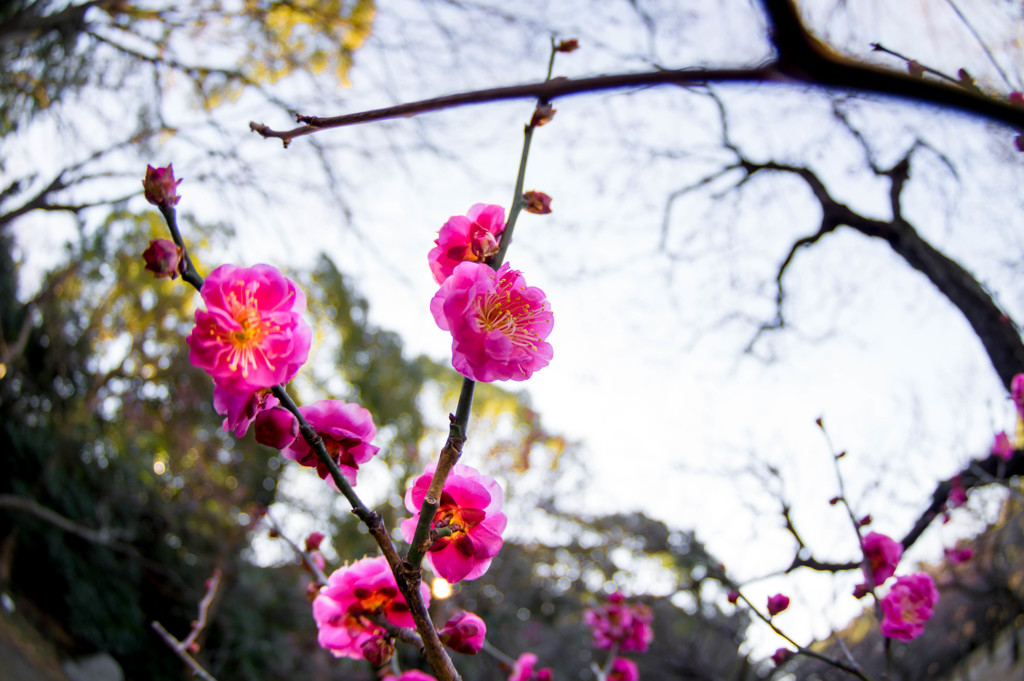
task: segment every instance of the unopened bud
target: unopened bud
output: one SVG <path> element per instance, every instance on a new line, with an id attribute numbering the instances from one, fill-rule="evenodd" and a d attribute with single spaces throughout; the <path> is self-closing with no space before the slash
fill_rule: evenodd
<path id="1" fill-rule="evenodd" d="M 287 410 L 281 407 L 275 407 L 261 411 L 254 420 L 254 431 L 257 442 L 276 449 L 283 449 L 291 444 L 297 437 L 299 433 L 298 423 L 294 416 Z"/>
<path id="2" fill-rule="evenodd" d="M 568 40 L 563 40 L 559 42 L 555 49 L 558 52 L 570 53 L 579 48 L 579 41 L 576 39 L 570 39 Z"/>
<path id="3" fill-rule="evenodd" d="M 308 552 L 318 550 L 324 538 L 325 538 L 323 534 L 319 532 L 313 532 L 306 537 L 305 542 L 305 550 Z"/>
<path id="4" fill-rule="evenodd" d="M 380 636 L 375 636 L 366 641 L 362 645 L 362 653 L 364 658 L 375 666 L 380 667 L 388 663 L 394 655 L 394 643 L 391 637 Z"/>
<path id="5" fill-rule="evenodd" d="M 736 590 L 729 590 L 727 597 L 728 602 L 732 604 L 736 604 L 741 594 Z"/>
<path id="6" fill-rule="evenodd" d="M 180 199 L 175 190 L 182 180 L 175 180 L 172 165 L 170 164 L 165 168 L 156 168 L 148 166 L 143 184 L 145 198 L 152 204 L 164 208 L 172 207 L 178 203 Z"/>
<path id="7" fill-rule="evenodd" d="M 556 111 L 550 103 L 543 103 L 545 104 L 538 105 L 532 117 L 530 124 L 531 127 L 539 127 L 544 125 L 551 121 L 555 115 Z"/>
<path id="8" fill-rule="evenodd" d="M 779 648 L 772 654 L 771 658 L 776 665 L 780 666 L 784 664 L 794 656 L 794 652 L 785 648 Z"/>
<path id="9" fill-rule="evenodd" d="M 925 70 L 921 64 L 915 60 L 911 60 L 907 62 L 907 67 L 909 74 L 913 77 L 919 78 L 923 77 Z"/>
<path id="10" fill-rule="evenodd" d="M 551 213 L 551 204 L 552 198 L 545 193 L 531 190 L 524 193 L 523 198 L 526 202 L 524 209 L 529 213 L 541 215 Z"/>
<path id="11" fill-rule="evenodd" d="M 183 250 L 172 241 L 168 239 L 150 240 L 150 246 L 142 253 L 145 264 L 145 269 L 152 272 L 158 278 L 165 278 L 174 279 L 180 274 L 183 263 Z"/>

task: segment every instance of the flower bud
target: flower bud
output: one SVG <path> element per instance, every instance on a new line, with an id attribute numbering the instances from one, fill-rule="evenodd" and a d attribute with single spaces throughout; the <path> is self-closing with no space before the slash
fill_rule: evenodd
<path id="1" fill-rule="evenodd" d="M 486 633 L 486 625 L 480 617 L 473 613 L 461 611 L 449 619 L 439 633 L 439 637 L 443 643 L 454 651 L 466 654 L 477 654 L 483 646 Z"/>
<path id="2" fill-rule="evenodd" d="M 579 42 L 577 39 L 561 40 L 555 48 L 557 52 L 569 53 L 574 51 L 579 48 Z"/>
<path id="3" fill-rule="evenodd" d="M 305 550 L 308 552 L 318 550 L 324 538 L 325 538 L 323 534 L 319 532 L 313 532 L 305 538 Z"/>
<path id="4" fill-rule="evenodd" d="M 739 591 L 735 590 L 729 590 L 727 597 L 728 602 L 732 604 L 736 604 L 740 596 Z"/>
<path id="5" fill-rule="evenodd" d="M 150 245 L 143 253 L 143 258 L 145 262 L 145 269 L 154 273 L 157 278 L 164 278 L 175 279 L 181 272 L 183 261 L 183 250 L 172 241 L 168 239 L 150 240 Z"/>
<path id="6" fill-rule="evenodd" d="M 767 609 L 770 616 L 774 616 L 782 612 L 787 609 L 790 603 L 790 599 L 786 596 L 782 594 L 777 594 L 768 598 Z"/>
<path id="7" fill-rule="evenodd" d="M 292 444 L 299 434 L 298 422 L 289 411 L 281 407 L 275 407 L 261 411 L 256 417 L 254 423 L 255 439 L 261 444 L 278 449 L 283 449 Z"/>
<path id="8" fill-rule="evenodd" d="M 784 664 L 794 656 L 794 652 L 785 648 L 779 648 L 772 654 L 771 658 L 776 665 L 777 666 L 781 666 Z"/>
<path id="9" fill-rule="evenodd" d="M 370 638 L 361 645 L 363 657 L 373 665 L 379 667 L 383 666 L 390 661 L 394 653 L 394 643 L 390 636 L 379 635 Z"/>
<path id="10" fill-rule="evenodd" d="M 538 105 L 532 117 L 530 124 L 531 127 L 539 127 L 544 125 L 552 120 L 556 112 L 556 111 L 550 103 L 543 103 L 545 104 Z"/>
<path id="11" fill-rule="evenodd" d="M 908 72 L 912 77 L 919 78 L 923 77 L 925 70 L 923 66 L 918 62 L 914 60 L 907 61 L 907 66 Z"/>
<path id="12" fill-rule="evenodd" d="M 175 190 L 182 180 L 175 180 L 171 163 L 165 168 L 155 168 L 148 166 L 143 183 L 145 199 L 152 204 L 162 208 L 169 208 L 177 204 L 180 198 Z"/>
<path id="13" fill-rule="evenodd" d="M 529 213 L 541 215 L 551 213 L 551 204 L 552 198 L 545 193 L 530 190 L 524 193 L 523 198 L 526 202 L 524 209 Z"/>

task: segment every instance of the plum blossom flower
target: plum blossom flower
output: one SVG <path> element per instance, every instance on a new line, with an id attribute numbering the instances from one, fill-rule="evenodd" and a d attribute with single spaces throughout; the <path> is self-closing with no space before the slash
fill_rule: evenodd
<path id="1" fill-rule="evenodd" d="M 1011 385 L 1011 396 L 1020 417 L 1024 419 L 1024 373 L 1018 373 L 1012 378 Z"/>
<path id="2" fill-rule="evenodd" d="M 162 208 L 169 208 L 177 204 L 181 198 L 177 194 L 176 189 L 182 180 L 175 180 L 171 163 L 167 167 L 155 168 L 148 164 L 143 183 L 145 199 L 152 204 Z"/>
<path id="3" fill-rule="evenodd" d="M 549 668 L 544 668 L 535 671 L 534 668 L 538 660 L 537 655 L 527 652 L 520 655 L 515 662 L 510 676 L 508 681 L 553 681 L 553 671 Z"/>
<path id="4" fill-rule="evenodd" d="M 626 658 L 618 657 L 613 661 L 607 677 L 607 681 L 639 681 L 639 671 L 635 662 Z"/>
<path id="5" fill-rule="evenodd" d="M 507 517 L 501 512 L 504 494 L 496 481 L 463 464 L 456 464 L 445 482 L 438 507 L 431 525 L 432 530 L 447 528 L 452 530 L 451 535 L 439 537 L 429 548 L 425 558 L 435 573 L 450 583 L 478 578 L 486 572 L 503 543 L 501 536 L 507 524 Z M 421 506 L 431 483 L 437 462 L 428 465 L 423 475 L 416 479 L 405 495 L 405 507 L 416 515 L 403 521 L 400 526 L 405 541 L 410 542 L 414 536 Z"/>
<path id="6" fill-rule="evenodd" d="M 485 264 L 465 262 L 458 265 L 431 301 L 430 309 L 439 328 L 452 332 L 453 367 L 470 380 L 489 382 L 500 380 L 526 380 L 537 370 L 548 365 L 553 355 L 553 349 L 546 339 L 553 328 L 553 318 L 549 304 L 542 289 L 527 286 L 520 272 L 511 270 L 507 262 L 496 272 Z"/>
<path id="7" fill-rule="evenodd" d="M 180 274 L 183 261 L 183 249 L 169 239 L 151 240 L 149 246 L 142 254 L 145 263 L 144 269 L 153 272 L 156 277 L 174 279 Z"/>
<path id="8" fill-rule="evenodd" d="M 624 594 L 617 592 L 610 595 L 606 604 L 596 608 L 588 608 L 584 613 L 584 621 L 592 630 L 594 647 L 601 650 L 607 650 L 615 647 L 622 652 L 645 652 L 653 638 L 652 622 L 653 614 L 649 607 L 641 603 L 627 603 Z"/>
<path id="9" fill-rule="evenodd" d="M 380 447 L 370 444 L 376 434 L 376 428 L 368 411 L 359 405 L 335 400 L 321 400 L 313 404 L 300 407 L 299 411 L 323 441 L 325 447 L 351 485 L 355 486 L 359 465 L 368 461 L 378 453 Z M 302 465 L 315 468 L 319 476 L 334 487 L 334 479 L 328 479 L 329 471 L 303 437 L 297 437 L 283 452 L 285 457 L 296 461 Z"/>
<path id="10" fill-rule="evenodd" d="M 969 561 L 973 556 L 973 549 L 969 547 L 962 547 L 960 548 L 948 548 L 944 549 L 944 553 L 947 560 L 952 564 L 960 564 Z"/>
<path id="11" fill-rule="evenodd" d="M 967 494 L 959 475 L 955 475 L 950 481 L 951 487 L 947 497 L 947 503 L 950 508 L 957 508 L 965 504 L 967 500 Z"/>
<path id="12" fill-rule="evenodd" d="M 398 627 L 413 627 L 415 624 L 405 600 L 399 591 L 393 574 L 385 558 L 379 557 L 365 558 L 340 568 L 330 575 L 327 586 L 323 587 L 313 603 L 313 615 L 319 629 L 318 643 L 337 657 L 364 658 L 363 644 L 387 632 L 371 620 L 375 616 L 382 616 Z M 420 589 L 424 602 L 429 603 L 429 589 L 422 583 Z"/>
<path id="13" fill-rule="evenodd" d="M 486 634 L 486 625 L 478 615 L 465 611 L 460 611 L 446 622 L 444 626 L 439 632 L 439 636 L 442 642 L 454 651 L 466 654 L 476 654 L 482 649 Z"/>
<path id="14" fill-rule="evenodd" d="M 1001 431 L 995 436 L 993 445 L 991 450 L 991 454 L 1005 461 L 1009 461 L 1013 455 L 1014 449 L 1005 431 Z"/>
<path id="15" fill-rule="evenodd" d="M 428 261 L 436 283 L 441 284 L 450 276 L 457 265 L 462 261 L 487 262 L 498 250 L 500 237 L 505 227 L 504 209 L 499 205 L 475 204 L 469 210 L 466 216 L 452 216 L 441 229 L 435 242 L 436 246 L 428 253 Z"/>
<path id="16" fill-rule="evenodd" d="M 789 597 L 781 593 L 769 597 L 767 603 L 767 610 L 770 616 L 774 616 L 784 611 L 789 607 L 790 601 Z"/>
<path id="17" fill-rule="evenodd" d="M 869 532 L 862 540 L 862 548 L 868 567 L 871 572 L 871 581 L 876 587 L 881 585 L 894 574 L 903 552 L 902 544 L 881 533 Z"/>
<path id="18" fill-rule="evenodd" d="M 414 670 L 416 669 L 403 671 L 400 676 L 396 676 L 390 672 L 381 677 L 380 681 L 437 681 L 435 677 L 420 670 Z"/>
<path id="19" fill-rule="evenodd" d="M 307 359 L 311 341 L 311 329 L 302 317 L 306 302 L 304 294 L 275 268 L 265 265 L 243 268 L 232 265 L 221 265 L 207 277 L 200 292 L 207 309 L 196 311 L 196 324 L 188 338 L 192 363 L 210 374 L 215 381 L 236 392 L 254 391 L 288 382 Z"/>
<path id="20" fill-rule="evenodd" d="M 917 573 L 912 575 L 899 577 L 891 588 L 889 592 L 881 601 L 880 605 L 883 615 L 881 631 L 884 636 L 904 641 L 909 641 L 923 634 L 925 624 L 932 615 L 939 595 L 931 576 L 926 573 Z"/>

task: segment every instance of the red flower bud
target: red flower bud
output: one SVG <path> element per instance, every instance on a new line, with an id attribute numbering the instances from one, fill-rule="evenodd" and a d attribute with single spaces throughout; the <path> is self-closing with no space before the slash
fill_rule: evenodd
<path id="1" fill-rule="evenodd" d="M 923 77 L 925 70 L 923 66 L 918 62 L 914 60 L 907 61 L 907 68 L 910 75 L 917 78 Z"/>
<path id="2" fill-rule="evenodd" d="M 531 127 L 539 127 L 544 125 L 552 120 L 556 112 L 556 111 L 550 103 L 546 103 L 544 104 L 538 105 L 532 117 L 530 124 Z"/>
<path id="3" fill-rule="evenodd" d="M 545 193 L 530 190 L 524 193 L 523 198 L 526 202 L 524 209 L 529 213 L 541 215 L 548 214 L 552 212 L 550 205 L 551 205 L 552 198 Z"/>
<path id="4" fill-rule="evenodd" d="M 257 442 L 276 449 L 283 449 L 292 444 L 299 434 L 298 422 L 289 411 L 281 407 L 275 407 L 261 411 L 254 420 L 254 431 Z"/>
<path id="5" fill-rule="evenodd" d="M 785 648 L 779 648 L 772 654 L 771 658 L 776 665 L 780 666 L 784 664 L 794 656 L 794 652 Z"/>
<path id="6" fill-rule="evenodd" d="M 150 245 L 143 253 L 143 258 L 145 262 L 145 269 L 154 273 L 157 278 L 167 278 L 174 279 L 181 273 L 183 262 L 183 250 L 172 241 L 168 239 L 150 240 Z"/>
<path id="7" fill-rule="evenodd" d="M 727 597 L 728 602 L 732 604 L 736 604 L 741 594 L 736 590 L 729 590 Z"/>
<path id="8" fill-rule="evenodd" d="M 394 643 L 391 637 L 379 636 L 375 636 L 364 642 L 361 647 L 364 659 L 365 659 L 375 666 L 380 667 L 388 663 L 391 659 L 394 653 Z"/>
<path id="9" fill-rule="evenodd" d="M 767 609 L 770 616 L 774 616 L 782 612 L 787 609 L 790 603 L 790 599 L 786 596 L 782 594 L 777 594 L 768 598 Z"/>
<path id="10" fill-rule="evenodd" d="M 567 53 L 572 52 L 579 48 L 579 41 L 576 39 L 570 39 L 568 40 L 563 40 L 559 42 L 555 49 L 558 52 L 562 52 Z"/>
<path id="11" fill-rule="evenodd" d="M 177 204 L 180 199 L 175 190 L 182 180 L 175 180 L 171 163 L 165 168 L 155 168 L 148 166 L 143 184 L 145 198 L 152 204 L 164 208 L 168 208 Z"/>
<path id="12" fill-rule="evenodd" d="M 324 538 L 323 534 L 319 532 L 313 532 L 305 538 L 305 549 L 307 552 L 311 551 L 318 550 Z"/>

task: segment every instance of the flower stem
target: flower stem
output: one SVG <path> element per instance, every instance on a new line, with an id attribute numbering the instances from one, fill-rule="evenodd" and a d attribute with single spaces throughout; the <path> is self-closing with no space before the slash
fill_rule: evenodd
<path id="1" fill-rule="evenodd" d="M 183 259 L 183 270 L 181 274 L 183 280 L 192 285 L 197 291 L 201 290 L 204 281 L 202 276 L 198 272 L 191 260 L 176 221 L 176 209 L 172 206 L 160 206 L 159 208 L 167 224 L 173 240 L 176 245 L 182 249 Z"/>

